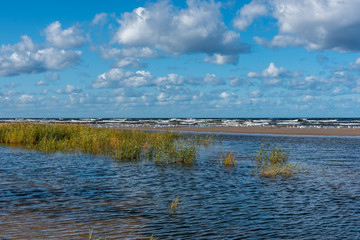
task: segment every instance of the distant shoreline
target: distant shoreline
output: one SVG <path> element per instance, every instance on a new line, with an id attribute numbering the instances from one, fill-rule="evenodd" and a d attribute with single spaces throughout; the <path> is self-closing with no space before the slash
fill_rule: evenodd
<path id="1" fill-rule="evenodd" d="M 44 118 L 10 119 L 0 118 L 0 123 L 25 122 L 47 124 L 45 123 L 56 124 L 82 124 L 98 126 L 130 129 L 134 128 L 163 129 L 169 129 L 173 128 L 182 132 L 186 127 L 188 131 L 205 131 L 202 129 L 207 129 L 208 131 L 219 132 L 225 131 L 228 132 L 246 132 L 251 131 L 251 133 L 263 133 L 263 130 L 268 128 L 285 129 L 291 128 L 300 129 L 335 129 L 339 128 L 344 129 L 350 128 L 352 130 L 345 130 L 345 132 L 349 131 L 352 133 L 338 133 L 340 130 L 330 130 L 331 135 L 358 135 L 357 133 L 353 133 L 353 129 L 358 128 L 360 129 L 360 118 L 317 118 L 319 119 L 311 118 L 298 118 L 294 119 L 276 118 L 252 119 L 240 118 L 236 119 L 216 118 L 211 119 L 203 118 L 154 118 L 150 119 L 146 118 Z M 299 133 L 292 133 L 294 130 L 286 130 L 280 134 L 297 134 Z M 320 130 L 315 130 L 317 135 L 328 134 L 321 131 L 321 134 L 316 132 Z M 220 128 L 215 130 L 212 128 Z"/>
<path id="2" fill-rule="evenodd" d="M 360 136 L 360 128 L 293 128 L 271 127 L 231 127 L 233 126 L 225 127 L 180 127 L 147 127 L 143 126 L 133 127 L 124 127 L 118 126 L 117 129 L 132 130 L 130 129 L 141 130 L 155 130 L 189 132 L 200 132 L 223 133 L 228 133 L 251 134 L 261 134 L 284 135 L 305 135 L 328 136 Z"/>

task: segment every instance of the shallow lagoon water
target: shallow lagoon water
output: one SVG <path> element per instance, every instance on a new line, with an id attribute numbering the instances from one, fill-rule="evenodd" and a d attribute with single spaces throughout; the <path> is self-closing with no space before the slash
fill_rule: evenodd
<path id="1" fill-rule="evenodd" d="M 356 137 L 269 136 L 259 135 L 225 134 L 219 136 L 222 140 L 213 146 L 199 149 L 199 159 L 194 166 L 168 165 L 158 165 L 151 162 L 118 162 L 111 159 L 93 156 L 56 153 L 47 154 L 0 145 L 0 239 L 87 239 L 91 228 L 95 237 L 105 237 L 109 239 L 149 239 L 153 233 L 155 239 L 335 239 L 360 239 L 360 138 Z M 290 161 L 300 164 L 304 170 L 289 179 L 280 178 L 274 179 L 257 176 L 254 172 L 252 159 L 262 141 L 276 144 L 284 148 L 291 154 Z M 220 166 L 217 161 L 218 151 L 232 150 L 239 161 L 237 166 L 230 168 Z M 180 202 L 176 214 L 169 214 L 171 201 L 178 197 Z"/>

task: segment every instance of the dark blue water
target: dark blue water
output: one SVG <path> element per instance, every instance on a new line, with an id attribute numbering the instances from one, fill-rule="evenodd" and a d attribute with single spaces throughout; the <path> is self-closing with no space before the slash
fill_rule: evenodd
<path id="1" fill-rule="evenodd" d="M 105 237 L 109 239 L 149 239 L 153 233 L 155 239 L 360 239 L 360 137 L 323 137 L 247 135 L 229 134 L 221 136 L 222 142 L 199 150 L 199 159 L 195 165 L 190 167 L 174 165 L 157 165 L 151 162 L 117 162 L 111 159 L 84 155 L 54 154 L 46 154 L 0 145 L 0 239 L 87 239 L 91 228 L 95 237 Z M 288 179 L 277 178 L 273 179 L 260 177 L 254 173 L 254 164 L 251 160 L 255 155 L 259 146 L 264 140 L 280 145 L 291 154 L 290 161 L 301 164 L 303 171 Z M 217 160 L 218 151 L 233 150 L 239 161 L 236 167 L 228 168 L 219 165 Z M 169 213 L 171 201 L 178 197 L 180 202 L 175 215 Z"/>

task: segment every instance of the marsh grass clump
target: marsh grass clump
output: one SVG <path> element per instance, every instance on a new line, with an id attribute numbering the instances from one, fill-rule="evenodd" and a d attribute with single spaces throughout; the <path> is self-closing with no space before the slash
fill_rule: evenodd
<path id="1" fill-rule="evenodd" d="M 261 176 L 268 177 L 274 177 L 278 176 L 290 177 L 298 171 L 298 165 L 293 163 L 288 163 L 288 159 L 290 155 L 283 149 L 277 146 L 272 146 L 266 142 L 261 144 L 256 155 L 255 160 L 257 164 L 257 171 Z"/>
<path id="2" fill-rule="evenodd" d="M 176 144 L 172 146 L 170 153 L 170 158 L 176 163 L 180 163 L 190 165 L 194 164 L 197 158 L 197 155 L 196 148 L 194 145 L 187 143 L 185 142 L 187 141 L 181 141 Z"/>
<path id="3" fill-rule="evenodd" d="M 159 145 L 154 154 L 154 160 L 156 163 L 169 164 L 174 163 L 178 163 L 186 165 L 193 165 L 195 162 L 197 158 L 196 145 L 191 141 L 187 141 L 183 139 L 181 139 L 176 141 L 175 140 L 174 144 L 167 144 Z"/>
<path id="4" fill-rule="evenodd" d="M 69 153 L 81 153 L 108 157 L 122 161 L 136 161 L 144 158 L 165 161 L 172 163 L 193 164 L 196 158 L 196 147 L 186 138 L 180 138 L 180 134 L 172 132 L 160 132 L 130 131 L 113 129 L 99 128 L 85 125 L 65 124 L 45 124 L 23 123 L 8 123 L 4 124 L 0 124 L 0 143 L 12 145 L 21 145 L 28 149 L 44 152 L 55 152 L 59 151 Z"/>
<path id="5" fill-rule="evenodd" d="M 229 167 L 237 165 L 236 164 L 236 156 L 232 153 L 234 152 L 224 152 L 226 153 L 221 153 L 217 154 L 219 155 L 219 162 L 221 166 L 225 166 Z"/>

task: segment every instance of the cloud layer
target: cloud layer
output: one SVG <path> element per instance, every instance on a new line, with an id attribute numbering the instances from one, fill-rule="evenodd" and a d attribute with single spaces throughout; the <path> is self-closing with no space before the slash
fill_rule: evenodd
<path id="1" fill-rule="evenodd" d="M 319 0 L 315 1 L 269 0 L 252 0 L 239 9 L 232 8 L 237 1 L 188 0 L 185 7 L 180 7 L 169 1 L 148 1 L 143 7 L 127 8 L 126 12 L 107 13 L 102 7 L 93 19 L 79 19 L 80 22 L 66 26 L 59 21 L 42 23 L 40 37 L 36 37 L 33 32 L 26 30 L 20 41 L 0 46 L 0 76 L 3 83 L 0 87 L 0 109 L 5 110 L 14 107 L 25 109 L 32 107 L 33 112 L 61 108 L 70 115 L 82 108 L 84 116 L 89 112 L 119 116 L 120 113 L 138 112 L 141 118 L 145 110 L 154 115 L 160 108 L 167 117 L 174 112 L 189 116 L 205 115 L 213 117 L 220 113 L 226 114 L 230 112 L 237 116 L 246 116 L 250 111 L 259 117 L 280 113 L 307 113 L 312 109 L 316 114 L 319 109 L 324 113 L 336 106 L 346 115 L 346 107 L 359 106 L 360 80 L 360 59 L 357 53 L 360 49 L 360 27 L 360 1 Z M 254 45 L 252 56 L 242 55 L 250 52 L 250 44 Z M 293 47 L 314 51 L 310 53 Z"/>

